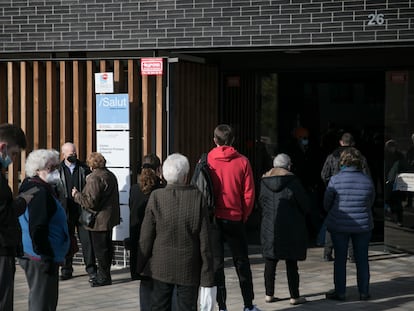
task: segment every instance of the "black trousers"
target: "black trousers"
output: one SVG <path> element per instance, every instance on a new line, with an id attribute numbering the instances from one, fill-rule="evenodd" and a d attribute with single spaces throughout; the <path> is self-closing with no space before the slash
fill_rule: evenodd
<path id="1" fill-rule="evenodd" d="M 1 278 L 0 283 L 0 310 L 9 311 L 13 310 L 14 286 L 14 279 L 16 267 L 15 266 L 15 256 L 0 256 L 0 274 Z"/>
<path id="2" fill-rule="evenodd" d="M 285 260 L 288 284 L 291 299 L 292 298 L 299 298 L 299 278 L 297 260 Z M 276 273 L 276 268 L 279 261 L 274 259 L 265 258 L 265 268 L 264 273 L 265 287 L 265 291 L 267 296 L 273 296 L 274 294 Z"/>
<path id="3" fill-rule="evenodd" d="M 75 234 L 75 227 L 77 230 L 78 234 L 82 247 L 82 251 L 85 267 L 86 272 L 90 275 L 95 275 L 97 270 L 95 254 L 92 245 L 91 235 L 90 231 L 86 230 L 83 225 L 79 224 L 80 223 L 75 224 L 72 222 L 68 223 L 69 234 L 74 238 Z M 61 274 L 67 276 L 71 276 L 73 272 L 73 254 L 68 254 L 65 258 L 64 262 L 61 268 Z"/>
<path id="4" fill-rule="evenodd" d="M 251 308 L 254 297 L 252 276 L 248 254 L 248 246 L 245 226 L 242 221 L 233 221 L 218 219 L 216 219 L 216 223 L 212 229 L 212 237 L 215 273 L 215 283 L 217 286 L 217 300 L 220 310 L 227 309 L 226 304 L 226 292 L 224 268 L 224 243 L 226 242 L 230 249 L 232 256 L 234 265 L 239 279 L 239 283 L 245 307 Z"/>
<path id="5" fill-rule="evenodd" d="M 173 307 L 173 294 L 175 293 L 174 289 L 176 288 L 176 310 L 183 311 L 197 311 L 198 290 L 198 286 L 185 286 L 162 282 L 163 281 L 153 280 L 153 290 L 151 296 L 152 311 L 171 311 Z"/>
<path id="6" fill-rule="evenodd" d="M 97 261 L 97 276 L 98 280 L 111 280 L 110 268 L 112 263 L 113 254 L 112 237 L 112 231 L 90 231 L 92 242 L 93 250 L 95 254 Z"/>

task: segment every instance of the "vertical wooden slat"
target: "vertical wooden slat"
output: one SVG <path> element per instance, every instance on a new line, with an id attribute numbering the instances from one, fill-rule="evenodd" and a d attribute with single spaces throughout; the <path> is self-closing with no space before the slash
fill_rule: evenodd
<path id="1" fill-rule="evenodd" d="M 5 63 L 0 63 L 0 124 L 7 122 L 7 98 L 8 94 L 7 89 L 7 64 Z"/>
<path id="2" fill-rule="evenodd" d="M 139 154 L 141 140 L 138 139 L 138 123 L 140 119 L 139 116 L 139 102 L 138 79 L 138 71 L 136 61 L 129 59 L 128 62 L 128 94 L 130 105 L 130 165 L 131 172 L 132 174 L 131 183 L 135 183 L 137 174 L 138 166 L 137 162 L 141 160 L 137 158 Z"/>
<path id="3" fill-rule="evenodd" d="M 19 76 L 18 65 L 13 62 L 8 62 L 8 68 L 7 72 L 8 78 L 8 123 L 19 125 L 20 123 L 19 116 L 19 90 Z M 16 162 L 9 166 L 8 171 L 8 181 L 10 186 L 14 193 L 17 193 L 18 189 L 18 175 L 19 159 L 14 159 Z"/>
<path id="4" fill-rule="evenodd" d="M 28 67 L 26 62 L 22 61 L 20 64 L 20 118 L 21 120 L 20 125 L 22 129 L 26 134 L 27 139 L 28 127 L 28 120 L 27 107 L 29 106 L 28 102 L 27 85 L 28 85 L 27 80 L 27 67 Z M 25 166 L 26 150 L 22 150 L 21 157 L 21 172 L 22 180 L 25 176 Z"/>
<path id="5" fill-rule="evenodd" d="M 79 115 L 77 116 L 79 120 L 79 126 L 78 130 L 79 134 L 78 143 L 78 153 L 81 159 L 86 158 L 86 131 L 85 133 L 86 126 L 85 121 L 86 123 L 86 110 L 87 112 L 86 103 L 86 88 L 85 69 L 86 65 L 84 61 L 79 62 L 79 73 L 78 77 L 79 89 Z"/>
<path id="6" fill-rule="evenodd" d="M 33 149 L 37 149 L 45 147 L 44 139 L 45 135 L 45 124 L 44 120 L 45 116 L 44 97 L 44 81 L 43 74 L 44 72 L 42 63 L 36 60 L 33 64 L 33 116 L 35 121 L 33 127 Z M 38 120 L 43 120 L 43 122 L 38 122 Z"/>
<path id="7" fill-rule="evenodd" d="M 157 75 L 156 80 L 156 152 L 157 156 L 161 159 L 165 159 L 164 149 L 165 151 L 164 144 L 165 140 L 164 129 L 164 124 L 163 95 L 163 75 Z"/>
<path id="8" fill-rule="evenodd" d="M 72 140 L 71 132 L 72 124 L 72 117 L 70 112 L 71 96 L 71 88 L 72 82 L 70 78 L 70 70 L 68 67 L 68 61 L 60 61 L 59 65 L 60 69 L 60 76 L 59 80 L 60 84 L 60 137 L 60 147 L 66 142 Z"/>
<path id="9" fill-rule="evenodd" d="M 95 115 L 94 110 L 95 112 L 94 105 L 95 101 L 94 94 L 94 78 L 93 61 L 87 61 L 86 64 L 86 112 L 86 154 L 89 154 L 95 150 L 95 129 L 94 125 Z"/>
<path id="10" fill-rule="evenodd" d="M 151 119 L 150 110 L 149 91 L 148 89 L 149 85 L 148 76 L 144 75 L 146 76 L 142 76 L 142 133 L 142 157 L 151 152 Z"/>
<path id="11" fill-rule="evenodd" d="M 106 65 L 106 60 L 100 60 L 99 65 L 99 69 L 101 73 L 104 72 L 106 72 L 107 64 Z"/>
<path id="12" fill-rule="evenodd" d="M 56 83 L 56 64 L 52 61 L 47 61 L 46 64 L 46 122 L 47 126 L 46 135 L 46 147 L 50 149 L 51 148 L 60 149 L 58 145 L 59 143 L 59 129 L 58 125 L 59 117 L 57 108 L 56 104 L 57 100 Z"/>
<path id="13" fill-rule="evenodd" d="M 73 142 L 78 148 L 79 150 L 79 138 L 80 134 L 79 130 L 80 126 L 79 123 L 79 119 L 78 117 L 80 112 L 79 105 L 79 86 L 78 82 L 79 76 L 79 62 L 77 61 L 73 61 L 72 67 L 73 85 L 72 91 L 73 95 L 73 100 L 72 104 L 73 110 Z"/>
<path id="14" fill-rule="evenodd" d="M 125 88 L 124 85 L 124 77 L 123 73 L 124 71 L 124 67 L 123 63 L 119 60 L 114 60 L 114 93 L 124 93 Z"/>

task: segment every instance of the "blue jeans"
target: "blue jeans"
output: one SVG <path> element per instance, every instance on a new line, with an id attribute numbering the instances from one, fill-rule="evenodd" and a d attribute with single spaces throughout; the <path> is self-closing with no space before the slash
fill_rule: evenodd
<path id="1" fill-rule="evenodd" d="M 335 290 L 338 295 L 345 295 L 346 291 L 346 268 L 348 248 L 349 240 L 352 240 L 357 273 L 357 282 L 359 293 L 365 295 L 369 295 L 369 281 L 370 277 L 368 257 L 368 249 L 371 236 L 371 231 L 367 232 L 357 233 L 347 233 L 331 232 L 331 236 L 335 253 L 334 266 L 334 278 Z"/>

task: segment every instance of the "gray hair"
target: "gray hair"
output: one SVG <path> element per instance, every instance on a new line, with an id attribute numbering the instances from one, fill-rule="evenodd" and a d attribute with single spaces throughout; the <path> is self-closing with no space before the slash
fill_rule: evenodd
<path id="1" fill-rule="evenodd" d="M 26 160 L 25 168 L 26 176 L 28 177 L 32 177 L 36 175 L 38 170 L 42 170 L 47 168 L 47 165 L 59 165 L 59 154 L 56 150 L 52 149 L 39 149 L 31 152 L 28 156 Z"/>
<path id="2" fill-rule="evenodd" d="M 163 175 L 164 179 L 166 180 L 168 184 L 179 184 L 185 183 L 186 178 L 189 172 L 190 167 L 188 159 L 183 154 L 175 153 L 168 156 L 164 162 L 162 167 Z"/>
<path id="3" fill-rule="evenodd" d="M 279 154 L 274 158 L 273 165 L 276 168 L 282 168 L 289 169 L 289 167 L 291 164 L 291 160 L 289 156 L 286 154 L 283 153 Z"/>

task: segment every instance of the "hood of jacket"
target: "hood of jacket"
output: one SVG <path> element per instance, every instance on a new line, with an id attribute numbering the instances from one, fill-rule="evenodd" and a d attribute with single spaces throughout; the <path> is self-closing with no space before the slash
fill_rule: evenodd
<path id="1" fill-rule="evenodd" d="M 209 152 L 209 156 L 212 159 L 216 161 L 229 162 L 234 159 L 240 157 L 240 155 L 237 150 L 233 147 L 224 145 L 225 146 L 220 146 L 213 149 Z"/>
<path id="2" fill-rule="evenodd" d="M 294 174 L 287 170 L 283 168 L 273 168 L 267 172 L 263 175 L 262 181 L 262 185 L 266 187 L 270 190 L 274 192 L 278 192 L 285 188 L 288 183 L 289 183 L 296 178 Z"/>
<path id="3" fill-rule="evenodd" d="M 335 149 L 332 153 L 332 154 L 335 158 L 339 158 L 342 152 L 347 149 L 351 147 L 352 146 L 339 146 L 339 147 Z"/>

